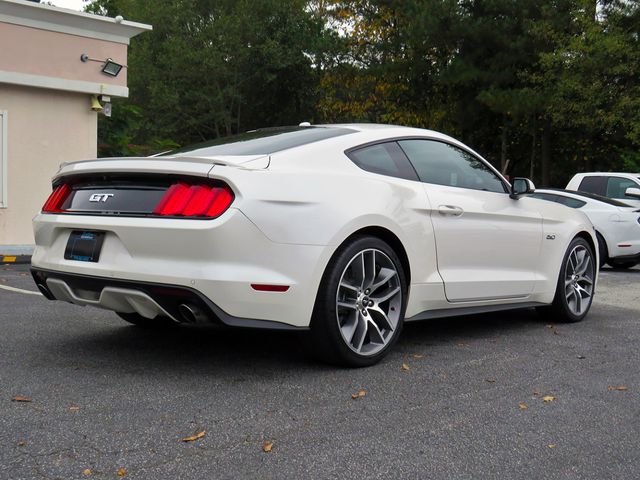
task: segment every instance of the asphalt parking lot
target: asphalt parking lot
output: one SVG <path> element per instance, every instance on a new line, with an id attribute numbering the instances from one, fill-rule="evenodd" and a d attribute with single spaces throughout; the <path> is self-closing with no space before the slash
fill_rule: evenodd
<path id="1" fill-rule="evenodd" d="M 591 314 L 580 324 L 554 325 L 529 310 L 440 320 L 407 326 L 396 348 L 380 365 L 360 370 L 335 369 L 309 360 L 297 334 L 191 328 L 152 332 L 130 327 L 110 312 L 47 301 L 41 296 L 0 289 L 0 479 L 61 478 L 405 478 L 470 479 L 474 478 L 535 479 L 638 478 L 640 464 L 640 269 L 625 271 L 603 270 Z M 0 266 L 0 285 L 35 291 L 26 266 Z M 204 431 L 202 438 L 187 443 L 182 439 Z M 352 396 L 363 389 L 367 393 L 353 400 Z"/>

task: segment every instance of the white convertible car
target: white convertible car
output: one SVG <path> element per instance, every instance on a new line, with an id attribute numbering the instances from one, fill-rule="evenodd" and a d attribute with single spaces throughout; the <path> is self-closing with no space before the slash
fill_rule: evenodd
<path id="1" fill-rule="evenodd" d="M 558 320 L 579 321 L 590 311 L 598 272 L 597 241 L 592 224 L 582 213 L 554 203 L 528 197 L 534 186 L 527 179 L 515 179 L 512 186 L 488 162 L 457 140 L 433 131 L 395 126 L 349 124 L 259 130 L 157 157 L 101 159 L 64 164 L 53 180 L 53 192 L 34 221 L 36 247 L 32 259 L 32 275 L 46 298 L 110 309 L 132 324 L 152 326 L 170 322 L 217 322 L 230 326 L 283 329 L 310 329 L 309 337 L 319 355 L 327 361 L 354 366 L 371 365 L 384 356 L 397 339 L 405 322 L 458 315 L 539 306 Z"/>

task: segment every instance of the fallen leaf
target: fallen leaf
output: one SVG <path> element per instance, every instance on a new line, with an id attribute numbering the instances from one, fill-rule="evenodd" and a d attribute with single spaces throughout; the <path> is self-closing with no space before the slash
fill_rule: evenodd
<path id="1" fill-rule="evenodd" d="M 552 329 L 556 328 L 554 327 L 556 326 L 552 324 L 548 324 L 547 327 L 547 328 Z"/>
<path id="2" fill-rule="evenodd" d="M 540 391 L 536 389 L 533 390 L 533 394 L 534 396 L 538 396 L 540 395 Z"/>
<path id="3" fill-rule="evenodd" d="M 409 365 L 405 363 L 403 363 L 401 367 L 401 370 L 405 371 L 409 371 L 410 369 Z"/>
<path id="4" fill-rule="evenodd" d="M 469 346 L 469 344 L 468 343 L 464 343 L 460 342 L 462 343 L 457 343 L 457 346 L 463 347 L 465 346 Z"/>
<path id="5" fill-rule="evenodd" d="M 192 442 L 200 439 L 204 437 L 207 431 L 203 430 L 191 436 L 183 438 L 182 441 L 185 442 Z"/>
<path id="6" fill-rule="evenodd" d="M 263 452 L 267 453 L 271 452 L 271 451 L 273 447 L 273 442 L 264 440 L 262 448 Z"/>
<path id="7" fill-rule="evenodd" d="M 25 442 L 24 440 L 20 440 L 19 442 L 18 440 L 18 446 L 21 447 L 25 446 Z"/>
<path id="8" fill-rule="evenodd" d="M 413 353 L 412 358 L 417 359 L 425 358 L 424 357 L 424 355 L 420 354 L 414 354 Z"/>
<path id="9" fill-rule="evenodd" d="M 606 388 L 610 391 L 624 391 L 628 390 L 628 387 L 625 385 L 622 385 L 618 386 L 609 386 Z"/>
<path id="10" fill-rule="evenodd" d="M 556 447 L 557 445 L 555 444 L 548 444 L 547 447 L 551 449 L 557 448 Z"/>
<path id="11" fill-rule="evenodd" d="M 555 328 L 553 331 L 554 336 L 555 335 L 560 335 L 560 334 Z"/>
<path id="12" fill-rule="evenodd" d="M 124 477 L 126 474 L 127 473 L 125 468 L 122 467 L 117 470 L 117 475 L 120 477 Z"/>
<path id="13" fill-rule="evenodd" d="M 351 395 L 351 398 L 355 400 L 356 399 L 363 397 L 367 394 L 366 390 L 365 390 L 362 389 L 357 392 Z"/>
<path id="14" fill-rule="evenodd" d="M 80 407 L 78 406 L 70 406 L 69 409 L 71 411 L 76 412 L 80 410 Z"/>
<path id="15" fill-rule="evenodd" d="M 87 468 L 88 469 L 83 470 L 83 475 L 88 476 L 92 474 L 92 471 L 91 470 Z"/>
<path id="16" fill-rule="evenodd" d="M 555 400 L 557 398 L 551 395 L 545 395 L 547 396 L 543 396 L 542 399 L 545 402 L 551 402 Z"/>
<path id="17" fill-rule="evenodd" d="M 524 410 L 525 410 L 529 408 L 527 404 L 523 402 L 522 402 L 518 404 L 519 408 L 519 409 Z"/>
<path id="18" fill-rule="evenodd" d="M 485 379 L 486 382 L 490 383 L 494 383 L 497 381 L 494 379 Z"/>
<path id="19" fill-rule="evenodd" d="M 16 402 L 32 402 L 32 399 L 28 397 L 18 395 L 13 397 L 12 397 L 11 401 Z"/>

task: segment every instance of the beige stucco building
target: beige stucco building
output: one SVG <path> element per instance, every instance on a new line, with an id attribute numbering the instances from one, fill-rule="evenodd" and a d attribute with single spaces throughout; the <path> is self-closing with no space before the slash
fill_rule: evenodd
<path id="1" fill-rule="evenodd" d="M 111 97 L 127 97 L 127 50 L 130 38 L 152 28 L 147 25 L 116 18 L 103 17 L 21 0 L 0 0 L 0 255 L 28 253 L 33 242 L 31 219 L 39 211 L 51 190 L 51 179 L 62 162 L 92 158 L 96 156 L 97 142 L 97 112 L 91 109 L 92 101 L 101 100 L 103 104 Z M 124 66 L 116 77 L 102 71 L 107 59 Z"/>

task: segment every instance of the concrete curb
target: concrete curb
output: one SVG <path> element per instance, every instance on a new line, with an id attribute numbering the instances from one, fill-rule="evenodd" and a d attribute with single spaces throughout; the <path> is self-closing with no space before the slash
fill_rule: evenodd
<path id="1" fill-rule="evenodd" d="M 6 255 L 0 254 L 0 265 L 23 264 L 31 264 L 31 255 Z"/>

